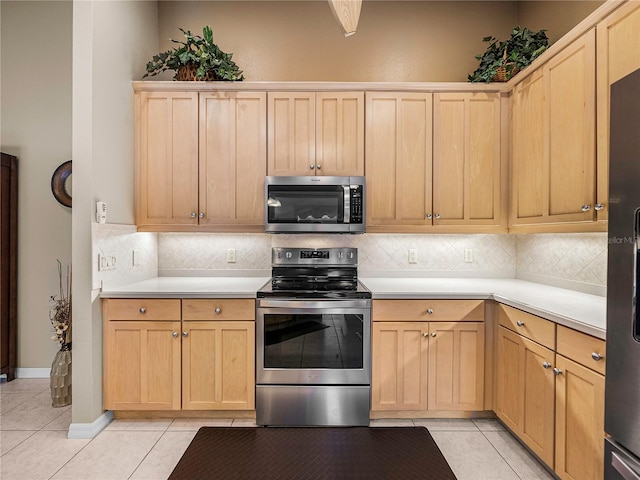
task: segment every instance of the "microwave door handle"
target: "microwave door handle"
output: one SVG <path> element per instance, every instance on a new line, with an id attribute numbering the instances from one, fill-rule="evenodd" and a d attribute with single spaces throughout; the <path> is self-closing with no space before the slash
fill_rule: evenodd
<path id="1" fill-rule="evenodd" d="M 350 200 L 351 196 L 350 191 L 350 187 L 349 185 L 345 185 L 344 187 L 343 185 L 344 191 L 344 212 L 343 223 L 350 223 Z"/>

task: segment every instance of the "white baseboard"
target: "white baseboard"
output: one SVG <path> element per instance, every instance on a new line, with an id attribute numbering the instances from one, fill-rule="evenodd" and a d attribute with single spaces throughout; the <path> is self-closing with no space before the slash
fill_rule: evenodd
<path id="1" fill-rule="evenodd" d="M 92 423 L 71 423 L 69 427 L 67 438 L 72 439 L 91 439 L 96 437 L 113 419 L 113 411 L 106 411 Z"/>
<path id="2" fill-rule="evenodd" d="M 49 378 L 51 369 L 49 368 L 16 368 L 16 378 Z"/>

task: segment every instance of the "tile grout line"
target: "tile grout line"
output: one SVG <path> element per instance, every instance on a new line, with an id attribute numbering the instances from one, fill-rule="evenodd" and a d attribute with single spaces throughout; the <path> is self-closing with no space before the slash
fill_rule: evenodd
<path id="1" fill-rule="evenodd" d="M 158 438 L 151 448 L 149 450 L 144 456 L 136 467 L 132 472 L 127 478 L 128 480 L 131 479 L 136 472 L 140 467 L 144 461 L 149 455 L 157 445 L 163 437 L 169 430 L 169 427 L 175 422 L 175 418 L 173 418 L 171 422 L 170 422 L 162 433 Z"/>
<path id="2" fill-rule="evenodd" d="M 486 437 L 485 431 L 481 430 L 480 431 L 484 438 L 488 441 L 491 446 L 498 454 L 513 472 L 519 480 L 524 480 L 510 463 L 495 446 L 487 436 Z"/>

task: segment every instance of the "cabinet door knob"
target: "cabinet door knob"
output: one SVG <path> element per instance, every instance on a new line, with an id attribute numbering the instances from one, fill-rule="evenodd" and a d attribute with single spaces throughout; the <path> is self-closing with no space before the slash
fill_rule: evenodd
<path id="1" fill-rule="evenodd" d="M 431 213 L 427 213 L 429 214 L 426 214 L 426 218 L 428 219 L 432 219 L 433 215 Z"/>
<path id="2" fill-rule="evenodd" d="M 596 204 L 595 203 L 594 209 L 597 211 L 603 210 L 605 207 L 605 205 L 600 203 Z"/>
<path id="3" fill-rule="evenodd" d="M 312 171 L 315 167 L 315 165 L 314 164 L 310 164 L 310 168 Z"/>
<path id="4" fill-rule="evenodd" d="M 139 310 L 139 311 L 141 314 L 145 314 L 146 313 L 146 309 L 145 307 L 141 307 Z"/>
<path id="5" fill-rule="evenodd" d="M 600 361 L 603 357 L 603 355 L 596 352 L 592 352 L 591 357 L 594 361 Z"/>
<path id="6" fill-rule="evenodd" d="M 196 214 L 195 212 L 191 212 L 191 218 L 196 218 Z"/>
<path id="7" fill-rule="evenodd" d="M 426 310 L 427 315 L 428 314 L 433 314 L 433 309 L 429 308 Z"/>
<path id="8" fill-rule="evenodd" d="M 173 332 L 172 335 L 174 338 L 177 338 L 179 334 L 177 333 L 179 332 Z"/>
<path id="9" fill-rule="evenodd" d="M 183 331 L 182 334 L 183 337 L 187 337 L 188 336 L 188 332 L 187 331 Z"/>
<path id="10" fill-rule="evenodd" d="M 583 212 L 587 212 L 587 211 L 591 210 L 591 206 L 589 205 L 583 205 L 581 208 L 581 209 Z"/>
<path id="11" fill-rule="evenodd" d="M 432 337 L 436 337 L 436 332 L 432 332 L 431 335 Z"/>
<path id="12" fill-rule="evenodd" d="M 428 332 L 423 332 L 423 337 L 428 337 Z"/>
<path id="13" fill-rule="evenodd" d="M 520 327 L 525 326 L 525 322 L 521 321 L 517 321 L 516 324 L 518 324 L 516 325 Z"/>
<path id="14" fill-rule="evenodd" d="M 435 216 L 436 219 L 439 219 L 440 218 L 440 214 L 438 213 L 436 213 Z"/>
<path id="15" fill-rule="evenodd" d="M 222 308 L 219 307 L 215 308 L 215 312 L 216 314 L 220 314 L 221 313 L 221 309 Z"/>
<path id="16" fill-rule="evenodd" d="M 200 219 L 204 218 L 204 216 L 205 216 L 203 212 L 200 212 L 198 216 Z"/>
<path id="17" fill-rule="evenodd" d="M 321 164 L 318 163 L 316 166 L 316 169 L 319 170 L 321 169 Z"/>
<path id="18" fill-rule="evenodd" d="M 557 376 L 561 375 L 563 372 L 562 370 L 556 367 L 553 369 L 553 373 Z"/>
<path id="19" fill-rule="evenodd" d="M 543 368 L 547 369 L 551 368 L 551 364 L 549 362 L 545 361 L 542 364 Z"/>

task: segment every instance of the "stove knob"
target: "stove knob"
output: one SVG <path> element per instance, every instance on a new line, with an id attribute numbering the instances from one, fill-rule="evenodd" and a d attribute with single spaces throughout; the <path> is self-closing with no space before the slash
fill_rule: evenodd
<path id="1" fill-rule="evenodd" d="M 277 258 L 282 258 L 282 252 L 278 251 L 277 254 Z"/>
<path id="2" fill-rule="evenodd" d="M 292 253 L 289 251 L 288 250 L 285 254 L 285 256 L 287 259 L 291 259 L 292 257 Z"/>
<path id="3" fill-rule="evenodd" d="M 344 252 L 340 251 L 339 253 L 338 251 L 338 257 L 339 259 L 343 259 L 344 257 Z"/>
<path id="4" fill-rule="evenodd" d="M 351 259 L 355 258 L 354 257 L 354 253 L 353 252 L 349 252 L 348 254 L 348 258 Z"/>

